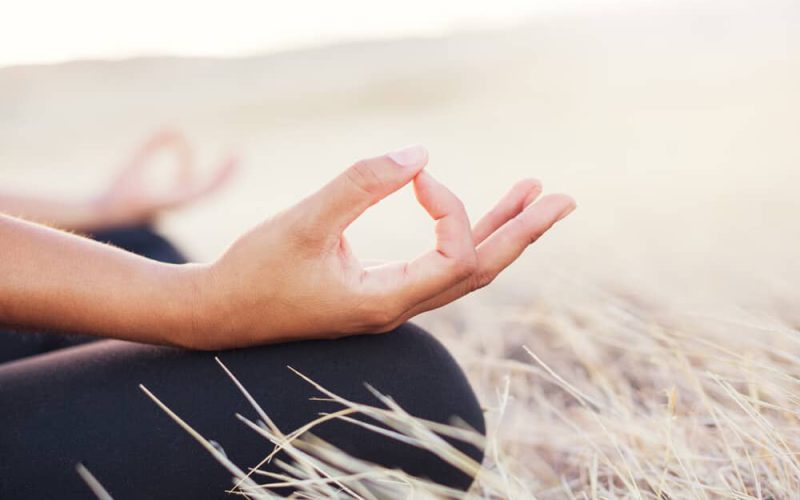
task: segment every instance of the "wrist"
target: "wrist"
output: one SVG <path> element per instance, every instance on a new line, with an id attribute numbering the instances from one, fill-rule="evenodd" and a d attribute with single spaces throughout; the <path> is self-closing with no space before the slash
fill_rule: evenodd
<path id="1" fill-rule="evenodd" d="M 253 327 L 253 318 L 250 313 L 254 306 L 247 299 L 243 299 L 238 288 L 239 284 L 226 278 L 225 273 L 218 262 L 207 264 L 188 264 L 176 266 L 171 270 L 180 289 L 179 295 L 182 299 L 178 308 L 179 325 L 174 330 L 167 342 L 178 347 L 195 350 L 216 350 L 236 348 L 267 341 Z"/>
<path id="2" fill-rule="evenodd" d="M 203 350 L 211 348 L 208 339 L 210 302 L 207 298 L 208 293 L 207 280 L 208 266 L 204 264 L 158 264 L 161 268 L 157 274 L 158 285 L 161 291 L 157 306 L 161 311 L 161 316 L 166 320 L 162 322 L 165 326 L 160 333 L 160 343 L 193 350 Z"/>

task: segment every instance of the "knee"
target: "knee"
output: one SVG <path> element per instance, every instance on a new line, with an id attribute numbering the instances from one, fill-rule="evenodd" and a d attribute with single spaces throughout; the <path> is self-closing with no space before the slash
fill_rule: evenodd
<path id="1" fill-rule="evenodd" d="M 408 362 L 410 366 L 422 372 L 422 379 L 417 386 L 423 407 L 416 414 L 413 402 L 406 408 L 411 414 L 432 420 L 450 424 L 461 421 L 485 437 L 486 430 L 483 410 L 464 372 L 446 348 L 431 334 L 413 324 L 408 323 L 399 328 L 397 333 L 398 341 L 413 344 Z M 474 477 L 454 468 L 435 469 L 441 477 L 429 476 L 435 481 L 465 490 L 472 484 Z M 475 445 L 456 440 L 447 441 L 480 465 L 484 455 L 484 449 Z"/>
<path id="2" fill-rule="evenodd" d="M 404 408 L 412 414 L 416 408 L 421 415 L 433 420 L 450 423 L 456 418 L 462 420 L 480 433 L 485 433 L 485 424 L 482 410 L 472 388 L 463 371 L 447 349 L 430 333 L 411 323 L 406 323 L 387 335 L 387 340 L 391 345 L 387 350 L 389 356 L 398 358 L 390 362 L 406 372 L 398 376 L 409 387 L 411 394 L 403 393 L 407 400 L 408 406 Z"/>
<path id="3" fill-rule="evenodd" d="M 369 359 L 374 372 L 364 378 L 380 392 L 392 397 L 404 410 L 415 417 L 446 424 L 464 423 L 481 434 L 485 434 L 485 424 L 482 409 L 464 373 L 445 347 L 429 333 L 408 322 L 394 331 L 378 336 L 358 337 L 359 340 L 371 343 Z M 390 442 L 369 458 L 380 456 L 378 462 L 390 467 L 398 467 L 415 476 L 426 477 L 440 484 L 465 490 L 470 486 L 474 477 L 450 465 L 429 451 Z M 448 443 L 478 463 L 482 461 L 484 450 L 474 444 L 447 438 Z"/>
<path id="4" fill-rule="evenodd" d="M 465 375 L 446 348 L 427 332 L 412 324 L 405 324 L 386 334 L 354 336 L 338 340 L 323 340 L 282 344 L 222 352 L 220 357 L 266 411 L 280 429 L 289 431 L 302 427 L 323 413 L 333 413 L 342 407 L 329 401 L 313 401 L 321 394 L 306 382 L 285 369 L 288 365 L 327 389 L 351 401 L 372 406 L 382 406 L 366 388 L 365 384 L 390 397 L 411 416 L 444 424 L 463 422 L 483 435 L 485 428 L 482 410 Z M 345 421 L 328 421 L 315 427 L 312 433 L 352 456 L 392 469 L 400 469 L 413 476 L 427 478 L 441 485 L 466 490 L 475 478 L 448 463 L 431 451 L 404 443 Z M 205 390 L 214 394 L 217 407 L 226 409 L 225 416 L 234 411 L 248 414 L 243 401 L 222 377 L 202 374 L 217 368 L 209 360 L 210 353 L 182 353 L 174 351 L 179 361 L 192 365 L 192 370 L 181 370 L 205 381 Z M 208 429 L 224 443 L 238 443 L 228 448 L 247 463 L 258 462 L 268 450 L 246 430 L 238 430 L 236 436 L 224 436 L 218 418 L 220 412 L 194 412 L 199 429 Z M 474 444 L 443 436 L 448 443 L 478 463 L 482 461 L 484 449 Z M 183 384 L 177 384 L 175 398 L 181 398 Z M 357 416 L 360 420 L 376 424 L 370 417 Z"/>

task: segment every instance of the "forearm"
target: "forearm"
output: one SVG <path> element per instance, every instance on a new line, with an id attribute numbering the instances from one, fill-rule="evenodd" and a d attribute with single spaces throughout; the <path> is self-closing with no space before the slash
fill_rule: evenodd
<path id="1" fill-rule="evenodd" d="M 81 231 L 106 227 L 113 223 L 111 219 L 113 214 L 105 213 L 99 201 L 60 200 L 29 195 L 22 195 L 6 193 L 0 193 L 0 213 L 64 229 Z"/>
<path id="2" fill-rule="evenodd" d="M 0 215 L 0 323 L 30 329 L 44 329 L 68 332 L 78 332 L 142 342 L 168 344 L 185 344 L 191 334 L 193 294 L 192 266 L 177 266 L 155 262 L 91 240 L 16 219 Z"/>

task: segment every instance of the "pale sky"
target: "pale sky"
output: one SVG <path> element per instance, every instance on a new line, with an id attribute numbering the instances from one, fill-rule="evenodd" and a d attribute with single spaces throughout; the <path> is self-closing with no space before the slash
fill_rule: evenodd
<path id="1" fill-rule="evenodd" d="M 234 56 L 356 39 L 420 35 L 439 35 L 454 29 L 490 27 L 517 23 L 533 15 L 555 11 L 597 9 L 641 3 L 650 3 L 657 0 L 285 0 L 278 1 L 264 0 L 143 0 L 124 2 L 112 0 L 4 0 L 0 5 L 0 66 L 22 64 L 57 62 L 74 59 L 98 58 L 107 59 L 149 55 L 189 55 Z"/>

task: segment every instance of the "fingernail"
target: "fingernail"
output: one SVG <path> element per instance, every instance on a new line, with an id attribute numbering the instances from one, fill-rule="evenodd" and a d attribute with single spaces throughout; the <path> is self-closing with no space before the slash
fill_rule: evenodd
<path id="1" fill-rule="evenodd" d="M 387 154 L 388 157 L 396 163 L 405 167 L 413 167 L 418 166 L 427 160 L 428 154 L 427 149 L 420 145 L 412 145 L 394 151 Z"/>

